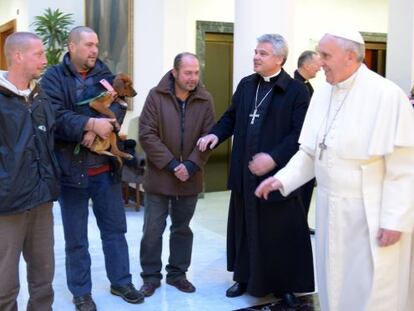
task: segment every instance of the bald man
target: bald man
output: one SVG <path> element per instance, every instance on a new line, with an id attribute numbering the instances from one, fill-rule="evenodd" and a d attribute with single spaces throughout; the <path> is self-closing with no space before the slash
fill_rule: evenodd
<path id="1" fill-rule="evenodd" d="M 27 276 L 29 295 L 27 310 L 52 310 L 53 294 L 52 284 L 54 272 L 53 235 L 53 218 L 52 211 L 53 201 L 57 199 L 59 191 L 57 174 L 59 170 L 58 165 L 53 155 L 53 131 L 55 120 L 49 101 L 37 82 L 47 62 L 41 38 L 28 32 L 15 32 L 5 40 L 5 53 L 9 71 L 0 72 L 0 240 L 0 311 L 18 310 L 16 299 L 19 292 L 19 260 L 22 253 L 27 265 Z"/>
<path id="2" fill-rule="evenodd" d="M 91 260 L 88 248 L 88 238 L 87 233 L 89 200 L 92 199 L 92 208 L 96 217 L 101 236 L 107 276 L 110 282 L 110 293 L 119 296 L 129 303 L 142 303 L 145 297 L 136 290 L 132 283 L 130 271 L 128 246 L 125 236 L 127 230 L 125 213 L 123 204 L 119 171 L 109 156 L 93 153 L 88 149 L 97 135 L 105 139 L 114 130 L 115 120 L 100 115 L 87 105 L 78 105 L 77 103 L 93 98 L 106 91 L 100 81 L 104 79 L 111 83 L 114 77 L 106 65 L 98 59 L 99 40 L 97 35 L 90 27 L 78 26 L 69 33 L 68 52 L 64 57 L 62 63 L 49 68 L 42 79 L 42 84 L 57 114 L 56 139 L 56 154 L 62 170 L 62 192 L 59 198 L 63 222 L 66 250 L 66 265 L 67 283 L 77 310 L 94 311 L 96 307 L 91 295 L 92 288 L 91 273 Z M 127 109 L 117 102 L 113 102 L 111 108 L 117 116 L 117 121 L 121 125 Z"/>

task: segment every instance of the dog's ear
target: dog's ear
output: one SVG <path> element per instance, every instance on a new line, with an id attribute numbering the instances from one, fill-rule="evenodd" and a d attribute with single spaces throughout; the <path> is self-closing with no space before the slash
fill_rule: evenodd
<path id="1" fill-rule="evenodd" d="M 120 97 L 121 96 L 125 96 L 125 82 L 121 75 L 117 75 L 114 80 L 113 83 L 113 87 Z"/>

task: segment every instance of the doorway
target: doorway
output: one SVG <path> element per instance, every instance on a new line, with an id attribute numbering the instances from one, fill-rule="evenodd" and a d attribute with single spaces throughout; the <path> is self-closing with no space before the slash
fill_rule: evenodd
<path id="1" fill-rule="evenodd" d="M 386 33 L 377 33 L 361 32 L 361 36 L 362 35 L 365 42 L 365 58 L 364 62 L 368 68 L 384 77 L 385 77 L 386 61 L 387 37 Z"/>
<path id="2" fill-rule="evenodd" d="M 2 25 L 0 25 L 0 70 L 7 70 L 7 63 L 6 58 L 4 52 L 4 47 L 6 39 L 8 36 L 16 31 L 16 19 L 14 19 Z"/>
<path id="3" fill-rule="evenodd" d="M 386 43 L 380 42 L 366 42 L 365 47 L 366 47 L 365 54 L 365 62 L 368 68 L 379 74 L 384 77 L 385 77 L 386 73 L 385 71 L 386 65 Z"/>
<path id="4" fill-rule="evenodd" d="M 216 121 L 220 118 L 227 109 L 230 104 L 233 91 L 233 23 L 204 22 L 197 22 L 198 39 L 197 46 L 197 54 L 200 60 L 202 75 L 202 79 L 207 89 L 213 95 Z M 204 192 L 222 191 L 227 190 L 227 182 L 230 164 L 231 142 L 230 138 L 212 151 L 209 160 L 204 169 Z"/>

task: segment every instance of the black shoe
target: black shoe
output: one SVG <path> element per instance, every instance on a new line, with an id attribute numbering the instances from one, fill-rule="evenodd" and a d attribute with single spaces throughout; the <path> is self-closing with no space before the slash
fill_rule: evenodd
<path id="1" fill-rule="evenodd" d="M 82 296 L 73 298 L 73 303 L 75 304 L 76 310 L 77 311 L 96 311 L 96 305 L 93 300 L 90 294 L 89 294 Z"/>
<path id="2" fill-rule="evenodd" d="M 134 304 L 138 303 L 142 303 L 144 300 L 144 294 L 135 289 L 134 285 L 131 282 L 130 284 L 120 287 L 115 286 L 111 286 L 110 292 L 115 295 L 119 296 L 129 303 L 134 303 Z"/>
<path id="3" fill-rule="evenodd" d="M 193 284 L 186 279 L 185 278 L 181 278 L 181 279 L 172 280 L 168 279 L 167 278 L 166 283 L 175 287 L 179 290 L 186 293 L 191 293 L 196 291 L 196 289 Z"/>
<path id="4" fill-rule="evenodd" d="M 299 303 L 296 297 L 293 293 L 286 293 L 282 295 L 282 300 L 284 305 L 289 308 L 295 308 L 299 306 Z"/>
<path id="5" fill-rule="evenodd" d="M 159 282 L 158 284 L 153 282 L 144 282 L 139 291 L 146 297 L 149 297 L 153 295 L 156 289 L 160 287 L 160 286 Z"/>
<path id="6" fill-rule="evenodd" d="M 309 232 L 311 235 L 315 235 L 315 229 L 311 228 L 309 228 Z"/>
<path id="7" fill-rule="evenodd" d="M 245 283 L 241 283 L 235 282 L 231 287 L 226 290 L 226 296 L 230 298 L 232 298 L 240 296 L 244 294 L 247 288 L 247 284 Z"/>

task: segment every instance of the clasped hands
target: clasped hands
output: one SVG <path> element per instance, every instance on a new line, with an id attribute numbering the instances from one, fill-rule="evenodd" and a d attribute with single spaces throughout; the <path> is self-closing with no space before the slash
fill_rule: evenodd
<path id="1" fill-rule="evenodd" d="M 184 182 L 188 180 L 190 176 L 189 175 L 188 171 L 186 167 L 183 163 L 180 163 L 179 165 L 174 168 L 174 174 L 180 181 Z"/>

